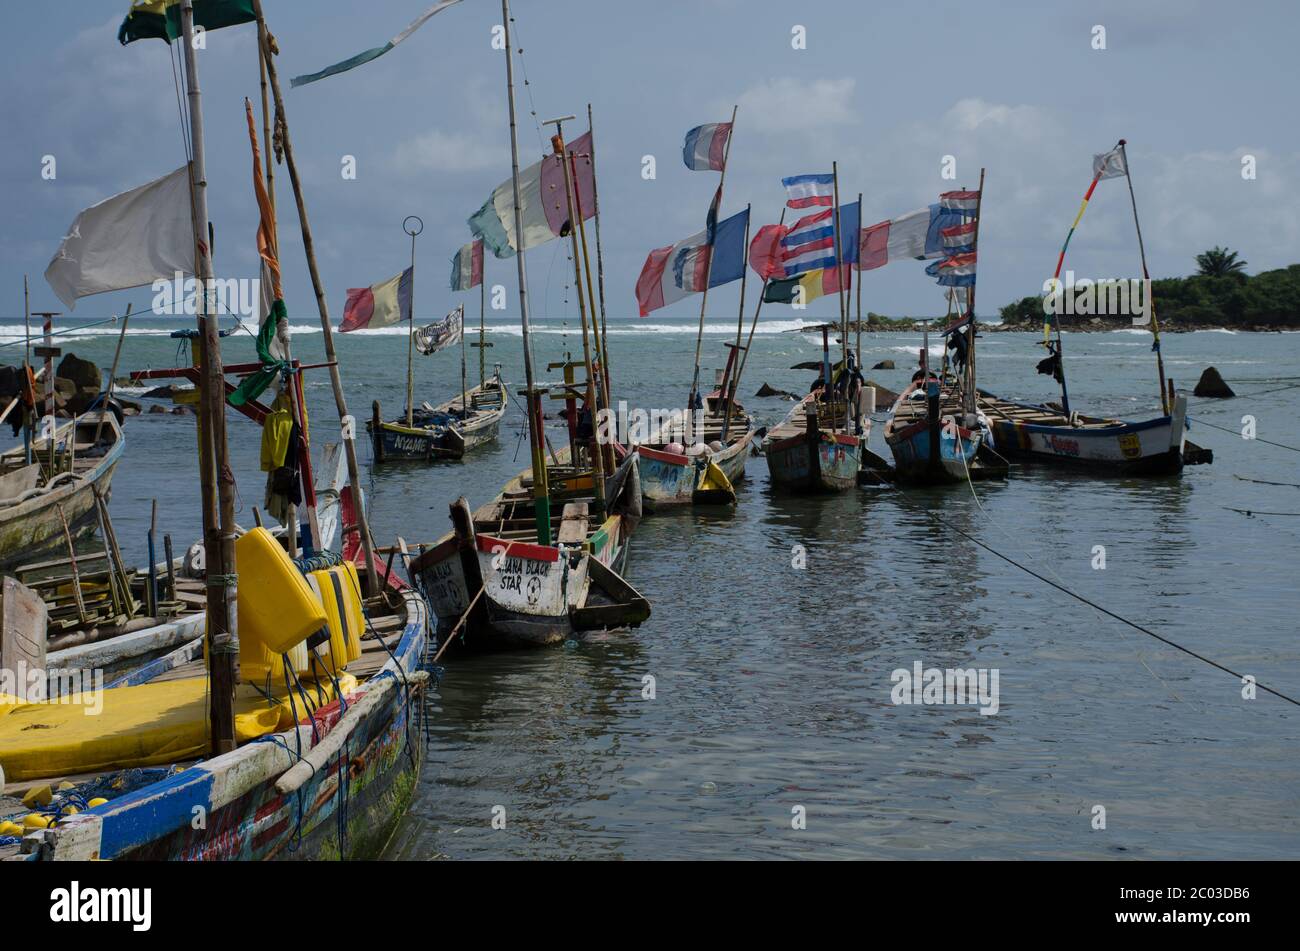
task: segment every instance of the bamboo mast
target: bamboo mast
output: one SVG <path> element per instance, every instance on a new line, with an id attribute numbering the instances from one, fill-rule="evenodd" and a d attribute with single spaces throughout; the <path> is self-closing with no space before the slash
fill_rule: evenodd
<path id="1" fill-rule="evenodd" d="M 847 324 L 847 306 L 844 285 L 844 271 L 841 239 L 840 208 L 837 162 L 833 162 L 834 218 L 834 239 L 835 267 L 837 274 L 837 284 L 840 313 L 840 324 L 842 359 L 844 363 L 844 371 L 847 372 L 848 353 Z M 849 422 L 848 395 L 846 384 L 845 393 L 845 409 L 844 430 L 848 432 Z M 833 397 L 834 388 L 832 379 L 827 379 L 827 392 Z"/>
<path id="2" fill-rule="evenodd" d="M 132 309 L 132 304 L 128 303 L 123 319 L 122 326 L 116 346 L 114 356 L 104 397 L 100 404 L 97 426 L 91 445 L 97 445 L 101 435 L 108 400 L 112 398 L 119 361 Z"/>
<path id="3" fill-rule="evenodd" d="M 24 290 L 24 323 L 25 329 L 24 374 L 29 370 L 31 363 L 31 354 L 30 305 L 28 276 L 24 274 L 23 284 Z M 24 407 L 23 411 L 24 419 L 24 433 L 25 465 L 32 465 L 32 445 L 35 408 Z"/>
<path id="4" fill-rule="evenodd" d="M 714 244 L 710 242 L 708 259 L 705 271 L 706 278 L 702 294 L 700 314 L 696 345 L 693 378 L 687 409 L 687 426 L 694 410 L 699 387 L 699 379 L 701 352 L 708 293 L 714 257 Z M 714 222 L 714 241 L 716 241 L 716 230 L 722 214 L 722 196 L 729 159 L 730 147 L 734 138 L 734 128 L 738 107 L 733 105 L 733 113 L 724 151 L 723 162 L 717 193 L 718 203 L 717 214 L 719 220 Z M 683 432 L 683 444 L 687 443 L 687 433 Z"/>
<path id="5" fill-rule="evenodd" d="M 741 341 L 747 280 L 750 227 L 752 204 L 747 204 L 744 243 L 742 251 L 742 280 L 739 299 L 737 332 L 733 351 L 727 365 L 729 372 L 738 368 L 741 355 Z M 723 381 L 727 391 L 721 393 L 724 413 L 721 440 L 725 446 L 729 434 L 732 411 L 737 386 L 736 373 L 730 372 L 729 377 Z"/>
<path id="6" fill-rule="evenodd" d="M 604 449 L 599 443 L 596 421 L 597 411 L 597 397 L 588 330 L 587 312 L 580 266 L 580 251 L 577 228 L 572 224 L 576 215 L 581 214 L 577 209 L 573 182 L 560 125 L 557 121 L 557 132 L 552 138 L 552 147 L 563 167 L 566 198 L 566 209 L 569 216 L 576 289 L 583 341 L 584 361 L 587 376 L 586 405 L 592 421 L 592 443 L 590 451 L 594 472 L 595 499 L 603 515 L 605 511 L 604 480 Z"/>
<path id="7" fill-rule="evenodd" d="M 295 198 L 306 257 L 320 316 L 325 355 L 329 370 L 332 389 L 341 426 L 349 479 L 353 492 L 354 510 L 366 565 L 364 585 L 369 596 L 378 592 L 373 541 L 362 495 L 359 468 L 355 444 L 355 420 L 348 412 L 334 345 L 327 300 L 317 264 L 302 186 L 294 157 L 281 88 L 276 68 L 269 30 L 265 26 L 265 19 L 261 0 L 253 0 L 254 13 L 266 37 L 265 64 L 272 91 L 281 139 L 281 144 Z"/>
<path id="8" fill-rule="evenodd" d="M 593 285 L 591 265 L 585 229 L 584 214 L 577 182 L 576 155 L 566 150 L 566 154 L 560 160 L 567 161 L 566 172 L 570 183 L 571 209 L 576 212 L 577 225 L 570 229 L 580 240 L 587 291 L 586 299 L 591 315 L 591 331 L 600 367 L 598 393 L 598 405 L 602 400 L 607 412 L 612 404 L 605 360 L 606 347 L 604 334 L 600 331 L 596 315 L 595 290 Z M 602 465 L 608 463 L 608 471 L 612 472 L 616 467 L 613 445 L 601 446 L 598 441 L 598 450 L 602 456 Z M 595 422 L 596 405 L 593 409 L 593 427 Z"/>
<path id="9" fill-rule="evenodd" d="M 203 121 L 197 65 L 193 42 L 193 0 L 181 0 L 181 20 L 189 104 L 192 157 L 192 205 L 197 253 L 197 269 L 200 282 L 197 307 L 203 356 L 201 381 L 202 423 L 211 451 L 201 473 L 203 524 L 206 557 L 207 621 L 209 636 L 211 749 L 217 755 L 235 749 L 234 694 L 238 674 L 237 577 L 234 542 L 234 479 L 230 468 L 225 427 L 224 374 L 216 316 L 209 312 L 208 299 L 214 276 L 209 231 Z M 211 519 L 215 508 L 219 518 Z"/>
<path id="10" fill-rule="evenodd" d="M 612 390 L 609 360 L 604 281 L 603 257 L 601 240 L 600 215 L 598 195 L 592 107 L 589 102 L 587 108 L 589 132 L 592 144 L 590 160 L 592 168 L 593 212 L 595 223 L 595 231 L 597 262 L 597 278 L 600 312 L 601 336 L 603 344 L 602 360 L 603 374 L 606 383 L 607 399 Z"/>
<path id="11" fill-rule="evenodd" d="M 1160 346 L 1160 331 L 1153 298 L 1150 291 L 1150 278 L 1146 260 L 1143 240 L 1131 176 L 1131 171 L 1127 157 L 1125 139 L 1120 139 L 1118 145 L 1123 159 L 1138 240 L 1144 280 L 1147 284 L 1148 300 L 1157 362 L 1158 380 L 1162 410 L 1167 415 L 1170 411 L 1168 395 L 1166 391 L 1165 374 L 1162 352 Z"/>
<path id="12" fill-rule="evenodd" d="M 736 376 L 737 388 L 745 367 L 760 314 L 764 301 L 766 291 L 771 281 L 770 275 L 765 275 L 746 343 L 745 349 Z M 778 225 L 778 229 L 782 228 L 787 211 L 787 207 L 783 207 Z"/>
<path id="13" fill-rule="evenodd" d="M 460 335 L 462 398 L 462 411 L 467 417 L 468 411 L 467 388 L 466 351 L 465 331 L 464 324 L 465 309 L 463 302 L 459 306 Z"/>
<path id="14" fill-rule="evenodd" d="M 485 280 L 480 276 L 480 315 L 479 340 L 480 390 L 485 383 L 485 351 L 486 347 L 485 334 Z"/>
<path id="15" fill-rule="evenodd" d="M 859 224 L 859 233 L 853 236 L 854 241 L 858 244 L 857 263 L 859 273 L 855 281 L 856 311 L 856 328 L 855 359 L 858 371 L 862 371 L 862 356 L 861 352 L 862 330 L 861 296 L 862 284 L 861 268 L 862 266 L 860 240 L 860 233 L 862 225 L 862 204 L 863 194 L 858 192 Z"/>
<path id="16" fill-rule="evenodd" d="M 414 288 L 415 242 L 416 236 L 422 231 L 423 225 L 421 220 L 419 230 L 406 230 L 406 222 L 414 218 L 419 221 L 418 216 L 408 216 L 403 223 L 403 229 L 411 238 L 410 270 L 411 274 L 408 314 L 408 363 L 406 383 L 406 398 L 405 423 L 408 430 L 413 424 L 413 366 L 414 316 L 413 293 Z"/>
<path id="17" fill-rule="evenodd" d="M 549 546 L 551 542 L 549 489 L 544 447 L 545 436 L 541 411 L 541 394 L 536 389 L 531 345 L 524 252 L 516 116 L 510 32 L 509 0 L 502 0 L 502 12 L 505 50 L 508 106 L 512 165 L 512 189 L 514 226 L 521 315 L 521 324 L 531 448 L 535 516 L 538 544 Z"/>
<path id="18" fill-rule="evenodd" d="M 966 397 L 967 411 L 975 413 L 977 405 L 975 380 L 976 376 L 976 359 L 975 355 L 976 335 L 975 302 L 976 283 L 972 282 L 967 295 L 967 311 L 969 318 L 967 333 Z M 981 168 L 976 204 L 972 251 L 976 256 L 976 276 L 978 273 L 978 245 L 982 204 L 982 198 L 985 176 L 985 169 Z"/>

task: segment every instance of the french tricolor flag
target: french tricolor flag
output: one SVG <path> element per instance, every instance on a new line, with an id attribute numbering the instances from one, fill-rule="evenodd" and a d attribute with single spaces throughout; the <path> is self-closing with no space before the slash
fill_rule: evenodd
<path id="1" fill-rule="evenodd" d="M 787 191 L 787 206 L 793 209 L 800 209 L 817 206 L 831 207 L 834 203 L 834 176 L 830 174 L 808 174 L 783 178 L 782 182 Z"/>
<path id="2" fill-rule="evenodd" d="M 941 194 L 939 204 L 943 211 L 960 213 L 969 216 L 975 216 L 981 193 L 977 190 L 972 191 L 952 191 Z"/>
<path id="3" fill-rule="evenodd" d="M 727 122 L 700 125 L 688 131 L 685 138 L 683 149 L 683 158 L 687 169 L 721 171 L 725 165 L 728 144 L 733 124 Z"/>

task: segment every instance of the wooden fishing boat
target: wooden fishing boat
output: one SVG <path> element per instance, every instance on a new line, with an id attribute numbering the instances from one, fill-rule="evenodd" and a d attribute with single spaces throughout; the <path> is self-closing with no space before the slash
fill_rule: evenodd
<path id="1" fill-rule="evenodd" d="M 465 629 L 465 643 L 476 649 L 556 645 L 584 631 L 637 626 L 650 616 L 649 602 L 621 577 L 626 566 L 629 539 L 641 516 L 639 473 L 634 455 L 627 455 L 605 486 L 606 511 L 602 514 L 593 492 L 592 473 L 569 467 L 567 446 L 547 469 L 553 508 L 549 508 L 554 545 L 538 544 L 537 507 L 530 470 L 514 478 L 493 501 L 472 512 L 462 496 L 451 508 L 453 531 L 411 561 L 410 572 L 425 593 L 444 637 L 459 625 Z"/>
<path id="2" fill-rule="evenodd" d="M 980 407 L 990 421 L 996 448 L 1006 456 L 1061 465 L 1108 471 L 1121 475 L 1176 475 L 1185 464 L 1197 464 L 1206 461 L 1206 452 L 1185 438 L 1187 398 L 1182 393 L 1174 396 L 1172 413 L 1137 422 L 1065 413 L 1059 404 L 1031 404 L 1002 399 L 980 390 Z"/>
<path id="3" fill-rule="evenodd" d="M 415 731 L 427 674 L 418 669 L 426 649 L 427 608 L 418 593 L 407 587 L 368 604 L 370 638 L 340 679 L 342 698 L 315 705 L 322 698 L 311 684 L 290 703 L 288 690 L 267 699 L 248 692 L 246 683 L 236 695 L 240 717 L 277 725 L 224 754 L 198 760 L 206 750 L 189 749 L 173 760 L 166 751 L 185 745 L 174 737 L 151 749 L 142 738 L 119 765 L 85 770 L 31 771 L 30 752 L 9 769 L 0 802 L 0 815 L 21 825 L 30 814 L 56 821 L 52 828 L 29 822 L 21 836 L 0 837 L 0 859 L 55 860 L 244 860 L 365 858 L 379 855 L 413 795 L 424 745 Z M 201 737 L 205 706 L 200 685 L 205 681 L 203 651 L 204 615 L 196 612 L 159 626 L 47 655 L 46 668 L 55 677 L 94 668 L 115 670 L 99 695 L 104 725 L 127 718 L 140 693 L 198 698 L 166 709 L 150 709 L 149 717 L 198 720 L 180 733 Z M 13 704 L 3 718 L 11 728 L 41 723 L 67 709 L 66 702 Z M 56 786 L 53 800 L 34 810 L 27 792 Z M 54 749 L 49 759 L 64 764 L 77 753 Z M 0 767 L 14 762 L 12 745 L 0 752 Z M 90 808 L 87 802 L 100 797 L 108 800 Z"/>
<path id="4" fill-rule="evenodd" d="M 820 402 L 814 392 L 798 402 L 781 423 L 767 432 L 762 444 L 773 488 L 780 492 L 796 494 L 822 494 L 846 491 L 856 486 L 870 427 L 870 419 L 863 419 L 861 434 L 851 433 L 826 421 L 844 419 L 845 402 Z"/>
<path id="5" fill-rule="evenodd" d="M 969 479 L 1003 478 L 1008 474 L 1009 465 L 992 447 L 992 437 L 987 421 L 981 414 L 964 412 L 961 389 L 951 379 L 942 385 L 932 375 L 928 381 L 916 380 L 902 392 L 893 406 L 884 430 L 884 436 L 894 458 L 896 478 L 900 481 L 916 484 L 964 483 Z"/>
<path id="6" fill-rule="evenodd" d="M 372 417 L 367 427 L 372 439 L 375 461 L 456 459 L 497 438 L 501 419 L 507 409 L 507 390 L 499 369 L 485 382 L 434 406 L 424 403 L 413 411 L 411 424 L 407 425 L 405 418 L 383 422 L 378 400 L 372 404 Z"/>
<path id="7" fill-rule="evenodd" d="M 93 412 L 62 423 L 50 438 L 33 440 L 30 465 L 24 447 L 17 447 L 0 455 L 0 571 L 66 550 L 71 543 L 94 532 L 97 521 L 96 495 L 109 496 L 112 476 L 125 448 L 124 435 L 117 419 L 112 413 Z"/>
<path id="8" fill-rule="evenodd" d="M 728 413 L 728 402 L 719 389 L 705 398 L 705 409 L 698 417 L 689 433 L 679 429 L 656 432 L 649 441 L 635 445 L 644 509 L 650 513 L 670 507 L 693 504 L 733 504 L 736 500 L 735 486 L 745 478 L 745 464 L 755 437 L 752 419 L 739 403 L 732 402 Z"/>

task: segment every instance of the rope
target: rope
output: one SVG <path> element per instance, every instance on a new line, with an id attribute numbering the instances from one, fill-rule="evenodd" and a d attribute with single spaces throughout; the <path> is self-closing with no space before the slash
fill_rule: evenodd
<path id="1" fill-rule="evenodd" d="M 1206 421 L 1198 415 L 1195 419 L 1198 424 L 1205 425 L 1218 430 L 1240 436 L 1240 431 L 1232 428 L 1220 426 Z M 1300 452 L 1300 447 L 1290 446 L 1258 437 L 1254 437 L 1248 441 L 1255 441 L 1296 452 Z"/>
<path id="2" fill-rule="evenodd" d="M 1119 622 L 1159 641 L 1210 666 L 1243 680 L 1245 676 L 1234 670 L 1126 618 L 1079 594 L 995 549 L 964 530 L 949 523 L 936 513 L 909 500 L 907 504 L 926 515 L 943 527 L 956 533 L 989 553 L 1063 593 Z M 1255 680 L 1255 686 L 1293 705 L 1300 706 L 1300 701 Z M 900 497 L 907 498 L 905 491 Z"/>

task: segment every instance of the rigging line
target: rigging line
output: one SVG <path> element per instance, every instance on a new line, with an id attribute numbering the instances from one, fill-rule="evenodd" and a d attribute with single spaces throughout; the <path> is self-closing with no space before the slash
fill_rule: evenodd
<path id="1" fill-rule="evenodd" d="M 1229 433 L 1240 436 L 1241 434 L 1239 430 L 1221 426 L 1206 421 L 1199 417 L 1188 417 L 1195 420 L 1197 424 L 1204 425 Z M 1286 449 L 1295 452 L 1300 452 L 1300 447 L 1297 447 L 1275 442 L 1257 436 L 1245 441 L 1262 442 L 1280 448 Z"/>
<path id="2" fill-rule="evenodd" d="M 1300 488 L 1300 483 L 1279 482 L 1255 479 L 1242 476 L 1238 474 L 1234 474 L 1234 478 L 1239 480 L 1263 485 L 1293 487 Z"/>
<path id="3" fill-rule="evenodd" d="M 1262 516 L 1279 516 L 1300 517 L 1300 512 L 1283 512 L 1261 511 L 1250 509 L 1235 508 L 1227 506 L 1222 506 L 1227 510 L 1246 515 L 1249 517 Z"/>
<path id="4" fill-rule="evenodd" d="M 1244 675 L 1175 642 L 1106 608 L 1020 563 L 983 542 L 968 532 L 949 523 L 939 515 L 916 504 L 914 509 L 927 515 L 939 524 L 964 537 L 984 550 L 1067 595 L 1128 626 L 1213 667 L 1243 680 Z M 1295 699 L 1256 680 L 1254 686 L 1299 707 L 1300 701 Z"/>
<path id="5" fill-rule="evenodd" d="M 168 53 L 172 71 L 174 88 L 178 107 L 178 116 L 183 147 L 183 153 L 186 158 L 187 164 L 193 160 L 190 150 L 191 144 L 187 132 L 189 127 L 187 119 L 188 113 L 184 95 L 182 93 L 180 74 L 178 63 L 179 52 L 173 44 L 168 44 Z"/>
<path id="6" fill-rule="evenodd" d="M 538 119 L 535 102 L 532 93 L 531 83 L 529 79 L 524 53 L 522 37 L 518 30 L 517 19 L 512 12 L 510 18 L 511 30 L 518 47 L 517 52 L 524 81 L 524 86 L 529 98 L 530 112 L 538 138 L 539 150 L 545 155 L 546 148 Z"/>
<path id="7" fill-rule="evenodd" d="M 984 509 L 975 490 L 967 461 L 963 454 L 962 459 L 967 482 L 976 505 L 988 521 L 994 525 L 1014 543 L 1016 539 Z M 1133 648 L 1139 662 L 1149 674 L 1161 684 L 1177 702 L 1187 703 L 1168 682 L 1149 666 L 1145 657 L 1139 649 Z M 1046 569 L 1064 585 L 1065 580 L 1048 561 Z M 1028 558 L 1033 558 L 1025 550 L 1017 546 L 1018 550 Z M 1121 630 L 1120 635 L 1127 643 L 1128 639 Z M 1203 707 L 1201 712 L 1208 712 L 1208 707 Z"/>

